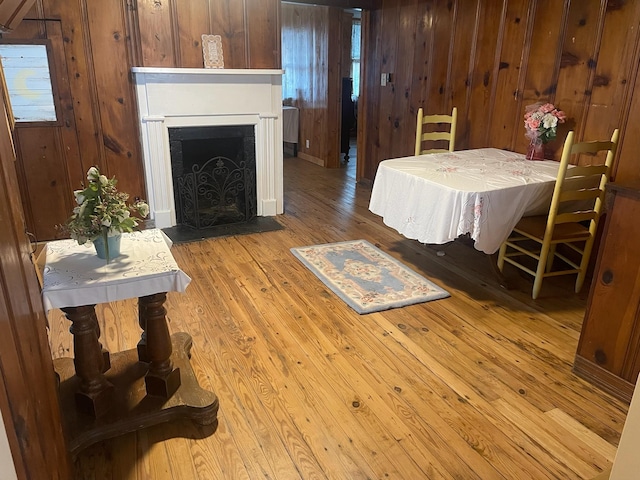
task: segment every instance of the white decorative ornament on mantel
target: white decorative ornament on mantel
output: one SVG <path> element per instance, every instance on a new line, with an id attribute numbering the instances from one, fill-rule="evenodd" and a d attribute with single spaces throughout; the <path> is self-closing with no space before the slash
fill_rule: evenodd
<path id="1" fill-rule="evenodd" d="M 221 35 L 214 35 L 202 34 L 203 59 L 205 68 L 224 68 L 224 61 L 221 38 Z"/>

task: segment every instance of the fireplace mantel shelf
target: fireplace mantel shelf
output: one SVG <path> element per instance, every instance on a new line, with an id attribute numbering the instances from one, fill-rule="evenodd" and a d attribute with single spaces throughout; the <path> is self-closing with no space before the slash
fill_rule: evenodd
<path id="1" fill-rule="evenodd" d="M 191 74 L 204 75 L 282 75 L 285 71 L 278 69 L 216 69 L 194 68 L 173 68 L 151 67 L 132 67 L 132 73 L 159 74 Z"/>

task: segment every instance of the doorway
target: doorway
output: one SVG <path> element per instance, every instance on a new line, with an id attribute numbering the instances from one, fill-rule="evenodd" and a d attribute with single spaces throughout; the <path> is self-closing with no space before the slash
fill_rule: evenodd
<path id="1" fill-rule="evenodd" d="M 350 29 L 344 34 L 350 36 L 348 43 L 349 54 L 343 58 L 344 72 L 348 67 L 349 75 L 342 78 L 342 85 L 341 94 L 342 98 L 341 127 L 341 151 L 343 155 L 342 164 L 349 172 L 350 176 L 356 177 L 357 153 L 358 102 L 360 95 L 361 40 L 361 9 L 352 9 L 345 12 L 347 18 L 350 22 Z M 349 21 L 344 21 L 348 25 Z"/>
<path id="2" fill-rule="evenodd" d="M 297 158 L 329 168 L 349 167 L 356 171 L 357 155 L 356 141 L 357 121 L 357 99 L 360 89 L 359 76 L 361 41 L 360 30 L 361 10 L 287 2 L 282 2 L 282 38 L 283 104 L 299 110 L 299 124 Z M 356 26 L 357 44 L 353 50 L 354 22 Z"/>

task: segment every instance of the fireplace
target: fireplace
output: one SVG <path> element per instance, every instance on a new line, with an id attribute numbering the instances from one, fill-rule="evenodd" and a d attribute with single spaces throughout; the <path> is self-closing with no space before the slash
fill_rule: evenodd
<path id="1" fill-rule="evenodd" d="M 177 224 L 197 229 L 204 229 L 217 226 L 246 222 L 256 217 L 255 138 L 253 126 L 217 126 L 215 127 L 195 127 L 169 128 L 169 139 L 176 218 Z"/>
<path id="2" fill-rule="evenodd" d="M 245 216 L 273 216 L 283 213 L 282 126 L 281 70 L 233 69 L 207 69 L 134 67 L 132 71 L 135 77 L 147 194 L 152 218 L 158 228 L 173 227 L 184 221 L 203 224 L 211 220 L 217 215 L 219 220 L 230 221 L 239 219 L 241 209 Z M 225 199 L 226 206 L 218 208 L 217 213 L 212 210 L 213 206 L 205 200 L 203 212 L 194 215 L 192 206 L 184 206 L 189 200 L 180 196 L 182 187 L 187 191 L 189 179 L 185 178 L 181 184 L 174 182 L 171 139 L 180 130 L 210 133 L 221 127 L 244 130 L 252 138 L 255 168 L 250 167 L 256 183 L 248 186 L 255 198 L 247 207 L 245 198 Z M 228 170 L 236 167 L 218 158 L 206 166 L 212 170 L 221 161 Z M 197 165 L 198 169 L 213 157 L 233 158 L 235 154 L 214 154 Z"/>

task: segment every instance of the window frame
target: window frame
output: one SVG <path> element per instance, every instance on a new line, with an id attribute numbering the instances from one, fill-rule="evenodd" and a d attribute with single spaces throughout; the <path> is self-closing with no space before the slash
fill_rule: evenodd
<path id="1" fill-rule="evenodd" d="M 53 58 L 53 47 L 50 39 L 12 39 L 0 38 L 0 44 L 15 45 L 44 45 L 46 50 L 53 101 L 56 120 L 47 121 L 43 120 L 35 121 L 21 121 L 14 118 L 11 121 L 15 128 L 32 127 L 56 127 L 64 125 L 61 118 L 62 109 L 60 103 L 60 97 L 58 93 L 57 78 L 55 66 L 55 62 Z M 10 96 L 7 88 L 6 96 L 10 106 Z M 12 116 L 13 118 L 13 108 L 11 107 Z"/>

